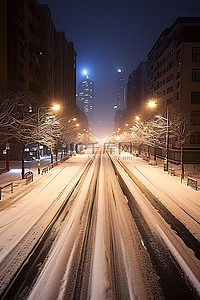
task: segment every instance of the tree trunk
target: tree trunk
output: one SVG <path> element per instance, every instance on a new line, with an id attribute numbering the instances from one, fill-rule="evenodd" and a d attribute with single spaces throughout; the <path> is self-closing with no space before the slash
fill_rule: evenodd
<path id="1" fill-rule="evenodd" d="M 53 163 L 53 150 L 52 145 L 50 149 L 51 149 L 51 163 Z"/>
<path id="2" fill-rule="evenodd" d="M 56 146 L 55 148 L 56 160 L 57 162 L 58 158 L 58 147 Z"/>
<path id="3" fill-rule="evenodd" d="M 21 156 L 22 168 L 22 174 L 21 172 L 22 176 L 22 179 L 24 179 L 25 168 L 24 167 L 24 152 L 25 146 L 23 143 L 22 148 Z"/>
<path id="4" fill-rule="evenodd" d="M 147 157 L 150 158 L 150 154 L 149 145 L 147 147 Z"/>
<path id="5" fill-rule="evenodd" d="M 156 161 L 156 146 L 154 146 L 154 161 Z"/>
<path id="6" fill-rule="evenodd" d="M 40 143 L 38 143 L 38 174 L 40 174 Z"/>
<path id="7" fill-rule="evenodd" d="M 9 171 L 10 169 L 10 145 L 8 142 L 6 145 L 6 170 Z"/>
<path id="8" fill-rule="evenodd" d="M 181 144 L 181 176 L 183 180 L 184 178 L 184 168 L 183 155 L 184 155 L 183 144 Z"/>

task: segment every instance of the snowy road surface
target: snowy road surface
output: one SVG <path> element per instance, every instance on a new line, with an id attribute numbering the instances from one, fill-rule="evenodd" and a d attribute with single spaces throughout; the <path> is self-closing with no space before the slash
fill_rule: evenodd
<path id="1" fill-rule="evenodd" d="M 0 278 L 2 299 L 122 299 L 187 299 L 198 299 L 200 292 L 199 233 L 199 211 L 193 214 L 192 207 L 188 214 L 194 217 L 190 222 L 186 219 L 186 224 L 181 224 L 182 220 L 178 210 L 178 219 L 172 214 L 173 208 L 170 203 L 170 209 L 158 209 L 148 193 L 134 183 L 132 176 L 117 159 L 99 151 L 97 155 L 90 160 L 87 155 L 78 156 L 72 159 L 74 163 L 70 171 L 69 162 L 64 163 L 59 171 L 54 171 L 34 187 L 30 192 L 10 206 L 0 212 L 0 264 L 1 272 Z M 15 273 L 19 267 L 21 271 L 15 279 Z M 181 204 L 178 203 L 179 210 L 183 210 Z M 8 284 L 13 277 L 13 284 Z"/>

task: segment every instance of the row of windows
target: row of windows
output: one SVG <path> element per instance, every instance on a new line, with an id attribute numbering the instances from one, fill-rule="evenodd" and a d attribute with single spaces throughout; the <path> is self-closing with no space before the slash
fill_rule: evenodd
<path id="1" fill-rule="evenodd" d="M 165 85 L 165 79 L 159 82 L 157 82 L 157 89 L 164 85 Z M 172 74 L 166 78 L 166 83 L 171 82 L 169 81 L 173 80 L 173 74 Z M 180 81 L 177 82 L 177 87 L 180 87 Z"/>
<path id="2" fill-rule="evenodd" d="M 166 81 L 167 83 L 172 80 L 173 80 L 173 74 L 171 74 L 171 75 L 167 77 Z"/>
<path id="3" fill-rule="evenodd" d="M 200 92 L 192 92 L 191 95 L 191 104 L 200 104 Z M 158 93 L 158 98 L 160 98 L 166 94 L 167 94 L 173 91 L 173 86 L 168 87 L 170 88 L 167 88 L 167 90 L 165 94 L 165 91 L 164 89 L 163 91 Z M 176 96 L 176 100 L 180 100 L 180 94 L 181 96 L 180 92 L 177 92 Z"/>
<path id="4" fill-rule="evenodd" d="M 167 70 L 168 72 L 171 68 L 172 70 L 173 65 L 173 61 L 171 62 L 167 65 Z"/>
<path id="5" fill-rule="evenodd" d="M 195 82 L 199 82 L 200 80 L 200 69 L 199 69 L 195 68 L 197 69 L 192 69 L 192 81 Z M 157 86 L 154 87 L 154 91 L 155 90 L 159 88 L 163 85 L 165 84 L 165 80 L 159 82 L 157 82 Z M 173 74 L 172 74 L 166 78 L 166 83 L 171 82 L 169 81 L 173 80 Z M 179 88 L 181 86 L 181 82 L 179 79 L 177 82 L 177 87 Z M 177 79 L 181 78 L 180 77 L 180 72 L 181 71 L 177 72 Z M 168 89 L 167 92 L 168 94 Z"/>
<path id="6" fill-rule="evenodd" d="M 168 71 L 172 69 L 173 67 L 173 61 L 172 61 L 167 65 L 168 66 L 159 72 L 157 72 L 157 75 L 154 79 L 154 81 L 159 78 L 164 74 L 167 72 L 165 71 Z"/>
<path id="7" fill-rule="evenodd" d="M 167 55 L 167 56 L 163 58 L 160 62 L 157 63 L 157 68 L 161 67 L 173 54 L 173 48 Z"/>
<path id="8" fill-rule="evenodd" d="M 156 70 L 164 64 L 173 54 L 173 50 L 172 50 L 166 55 L 168 56 L 164 57 L 161 61 L 158 61 L 156 66 L 154 65 L 151 66 L 151 70 L 153 70 L 153 68 L 155 73 L 156 71 Z M 200 47 L 192 47 L 192 62 L 200 62 Z M 181 50 L 177 51 L 176 58 L 177 65 L 178 67 L 181 63 L 181 51 L 179 51 Z"/>
<path id="9" fill-rule="evenodd" d="M 200 104 L 200 92 L 192 92 L 191 95 L 191 104 Z M 176 99 L 179 100 L 180 100 L 180 92 L 178 92 L 177 95 Z"/>
<path id="10" fill-rule="evenodd" d="M 173 86 L 171 86 L 167 88 L 167 94 L 173 91 Z"/>

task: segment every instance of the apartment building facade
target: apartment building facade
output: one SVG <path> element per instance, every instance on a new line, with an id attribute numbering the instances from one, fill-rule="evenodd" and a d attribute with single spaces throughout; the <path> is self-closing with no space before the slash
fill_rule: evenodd
<path id="1" fill-rule="evenodd" d="M 1 0 L 0 41 L 3 49 L 0 52 L 0 98 L 4 98 L 9 92 L 24 92 L 34 103 L 36 107 L 43 105 L 50 105 L 56 101 L 74 115 L 76 108 L 76 54 L 72 43 L 67 41 L 64 33 L 57 33 L 56 29 L 51 17 L 51 13 L 47 5 L 38 5 L 37 0 L 19 0 L 15 1 L 9 0 Z M 56 37 L 62 35 L 62 42 Z M 59 84 L 62 80 L 62 85 Z"/>
<path id="2" fill-rule="evenodd" d="M 69 117 L 74 117 L 76 114 L 76 53 L 73 46 L 73 42 L 68 42 L 65 36 L 65 32 L 56 32 L 56 87 L 56 93 L 55 91 L 56 96 L 55 98 L 58 103 L 64 108 L 66 112 Z"/>
<path id="3" fill-rule="evenodd" d="M 0 43 L 1 47 L 0 52 L 0 102 L 4 99 L 11 93 L 20 93 L 24 94 L 29 112 L 33 111 L 37 112 L 39 107 L 46 108 L 56 103 L 62 107 L 62 114 L 66 115 L 70 118 L 75 117 L 76 111 L 76 54 L 72 42 L 67 41 L 64 33 L 57 33 L 55 26 L 51 17 L 51 13 L 47 5 L 39 5 L 36 0 L 0 0 Z M 18 159 L 17 149 L 13 153 L 17 155 L 12 157 L 12 159 Z M 3 158 L 2 153 L 1 148 L 0 153 L 0 158 Z M 58 36 L 62 36 L 62 43 L 59 39 Z"/>
<path id="4" fill-rule="evenodd" d="M 146 62 L 142 62 L 138 65 L 137 69 L 132 72 L 129 76 L 127 86 L 127 122 L 131 125 L 133 125 L 136 117 L 139 117 L 144 114 L 146 102 L 146 91 L 147 71 L 147 64 Z"/>
<path id="5" fill-rule="evenodd" d="M 147 93 L 147 101 L 153 99 L 155 100 L 163 116 L 166 116 L 166 109 L 168 108 L 170 119 L 170 113 L 177 107 L 178 107 L 190 113 L 191 122 L 189 127 L 194 128 L 200 125 L 200 17 L 178 17 L 171 27 L 164 30 L 148 54 L 148 61 L 147 66 L 148 70 Z M 191 135 L 190 139 L 186 143 L 186 147 L 196 148 L 200 147 L 200 133 L 198 132 Z"/>
<path id="6" fill-rule="evenodd" d="M 1 3 L 1 15 L 3 18 L 0 29 L 1 33 L 1 45 L 3 45 L 3 50 L 1 53 L 1 73 L 0 88 L 1 96 L 6 96 L 7 92 L 14 91 L 16 92 L 21 91 L 34 93 L 38 90 L 39 81 L 37 75 L 37 71 L 39 64 L 38 54 L 39 46 L 39 40 L 38 36 L 39 28 L 38 20 L 36 16 L 37 4 L 35 1 L 9 1 L 2 1 Z"/>

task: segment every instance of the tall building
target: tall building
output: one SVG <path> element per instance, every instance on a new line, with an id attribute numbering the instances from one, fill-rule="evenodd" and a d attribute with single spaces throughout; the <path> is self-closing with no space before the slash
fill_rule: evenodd
<path id="1" fill-rule="evenodd" d="M 67 114 L 74 117 L 76 110 L 76 54 L 72 43 L 67 41 L 65 37 L 65 33 L 57 33 L 51 17 L 51 13 L 47 5 L 38 5 L 37 0 L 0 0 L 0 42 L 1 46 L 0 57 L 0 99 L 6 96 L 10 92 L 23 92 L 29 95 L 29 108 L 35 110 L 39 106 L 48 106 L 56 102 L 62 106 Z"/>
<path id="2" fill-rule="evenodd" d="M 6 95 L 7 93 L 7 84 L 8 72 L 7 57 L 8 53 L 7 34 L 8 30 L 7 29 L 7 2 L 6 0 L 2 0 L 1 2 L 0 0 L 0 43 L 1 47 L 0 56 L 0 99 Z"/>
<path id="3" fill-rule="evenodd" d="M 72 42 L 68 42 L 64 33 L 56 33 L 56 29 L 52 20 L 50 11 L 47 5 L 38 5 L 37 0 L 0 0 L 0 97 L 0 102 L 7 97 L 9 93 L 16 93 L 20 92 L 26 95 L 27 107 L 30 112 L 39 112 L 38 107 L 43 107 L 45 109 L 56 102 L 61 105 L 62 109 L 61 113 L 70 117 L 75 117 L 77 112 L 76 109 L 76 54 Z M 11 144 L 11 159 L 18 159 L 18 150 Z M 0 158 L 2 158 L 2 152 L 0 148 Z"/>
<path id="4" fill-rule="evenodd" d="M 38 75 L 40 79 L 40 89 L 39 91 L 44 97 L 48 102 L 52 102 L 55 98 L 55 92 L 56 70 L 56 38 L 55 40 L 56 34 L 56 30 L 53 22 L 51 17 L 51 13 L 47 5 L 38 5 L 38 14 L 40 38 L 40 43 L 39 58 Z"/>
<path id="5" fill-rule="evenodd" d="M 147 91 L 149 99 L 154 98 L 161 108 L 162 114 L 165 115 L 167 107 L 169 112 L 169 119 L 171 109 L 175 107 L 180 106 L 189 112 L 191 117 L 191 127 L 198 126 L 200 125 L 200 17 L 178 17 L 170 28 L 164 30 L 148 54 L 148 78 Z M 200 143 L 200 132 L 199 132 L 191 136 L 190 142 L 186 143 L 189 147 L 199 147 Z"/>
<path id="6" fill-rule="evenodd" d="M 67 41 L 66 37 L 64 32 L 56 32 L 56 79 L 55 81 L 56 85 L 56 89 L 55 96 L 56 102 L 60 103 L 62 107 L 64 107 L 66 112 L 69 117 L 74 117 L 76 114 L 76 53 L 73 47 L 73 43 Z"/>
<path id="7" fill-rule="evenodd" d="M 142 62 L 138 65 L 137 69 L 132 72 L 129 76 L 127 86 L 127 122 L 131 124 L 131 126 L 134 122 L 136 116 L 140 116 L 143 115 L 146 101 L 146 91 L 147 71 L 147 64 L 146 62 Z"/>
<path id="8" fill-rule="evenodd" d="M 2 52 L 1 50 L 0 68 L 1 72 L 0 81 L 0 86 L 1 96 L 6 96 L 7 92 L 12 91 L 24 91 L 31 94 L 38 94 L 40 81 L 38 76 L 39 58 L 40 54 L 39 26 L 38 17 L 37 19 L 38 7 L 37 2 L 34 0 L 23 1 L 23 0 L 14 1 L 8 0 L 7 1 L 3 0 L 1 3 L 1 24 L 0 31 Z"/>
<path id="9" fill-rule="evenodd" d="M 77 103 L 78 107 L 84 112 L 88 119 L 89 129 L 92 130 L 93 128 L 93 81 L 90 80 L 87 74 L 87 72 L 84 72 L 84 75 L 82 80 L 77 89 L 77 97 L 76 95 Z"/>
<path id="10" fill-rule="evenodd" d="M 127 123 L 126 111 L 124 110 L 117 110 L 115 111 L 114 122 L 114 131 L 121 130 L 122 128 L 122 131 L 125 127 L 126 122 Z"/>
<path id="11" fill-rule="evenodd" d="M 122 70 L 120 69 L 118 69 L 117 72 L 117 105 L 117 109 L 120 110 L 125 110 L 126 108 L 126 79 Z"/>

